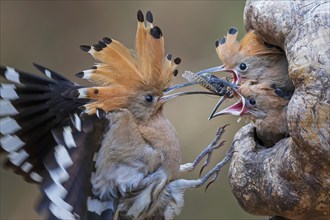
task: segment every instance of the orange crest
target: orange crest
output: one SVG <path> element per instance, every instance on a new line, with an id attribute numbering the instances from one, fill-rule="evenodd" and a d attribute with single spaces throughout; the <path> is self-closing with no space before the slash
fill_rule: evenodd
<path id="1" fill-rule="evenodd" d="M 85 105 L 87 112 L 94 113 L 96 108 L 100 108 L 105 111 L 109 111 L 119 108 L 124 108 L 128 97 L 133 96 L 137 93 L 145 91 L 149 91 L 155 94 L 161 95 L 165 89 L 169 87 L 177 73 L 176 67 L 181 61 L 179 57 L 172 61 L 171 55 L 165 56 L 164 39 L 163 35 L 159 27 L 153 25 L 153 17 L 150 11 L 147 11 L 145 23 L 143 13 L 139 10 L 137 14 L 138 24 L 136 36 L 136 41 L 135 45 L 136 51 L 130 50 L 118 41 L 106 37 L 97 44 L 90 46 L 81 46 L 81 49 L 91 54 L 95 59 L 101 61 L 97 65 L 88 70 L 86 70 L 77 74 L 78 77 L 87 79 L 100 87 L 96 87 L 79 89 L 79 98 L 87 98 L 95 101 Z"/>
<path id="2" fill-rule="evenodd" d="M 216 51 L 222 63 L 230 67 L 233 65 L 235 61 L 241 57 L 250 56 L 257 56 L 275 54 L 283 54 L 283 51 L 279 50 L 279 48 L 275 46 L 269 44 L 264 41 L 258 33 L 254 30 L 250 31 L 243 37 L 241 41 L 237 41 L 237 36 L 238 32 L 235 27 L 228 29 L 227 36 L 223 38 L 216 42 Z"/>

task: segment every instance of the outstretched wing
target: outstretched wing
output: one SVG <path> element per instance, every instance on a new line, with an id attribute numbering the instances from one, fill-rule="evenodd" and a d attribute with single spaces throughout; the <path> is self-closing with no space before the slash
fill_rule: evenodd
<path id="1" fill-rule="evenodd" d="M 0 76 L 13 84 L 1 83 L 0 133 L 1 131 L 0 142 L 2 151 L 7 151 L 8 157 L 5 166 L 13 168 L 15 172 L 24 177 L 26 181 L 40 183 L 44 196 L 38 208 L 39 211 L 46 211 L 50 219 L 70 219 L 74 218 L 87 219 L 87 201 L 91 191 L 90 178 L 94 166 L 93 155 L 98 151 L 103 134 L 104 126 L 110 122 L 104 119 L 99 119 L 97 115 L 81 115 L 83 105 L 87 103 L 88 99 L 77 99 L 76 91 L 80 86 L 57 73 L 39 65 L 34 65 L 48 77 L 40 77 L 7 67 L 0 67 Z"/>
<path id="2" fill-rule="evenodd" d="M 26 181 L 40 182 L 44 174 L 45 168 L 42 161 L 55 146 L 56 142 L 51 132 L 53 128 L 64 125 L 71 114 L 79 114 L 81 110 L 78 108 L 87 102 L 87 100 L 79 100 L 73 97 L 71 93 L 77 89 L 78 85 L 55 72 L 38 65 L 34 65 L 49 78 L 43 78 L 7 67 L 0 67 L 0 75 L 14 84 L 1 83 L 1 91 L 0 128 L 1 136 L 0 140 L 1 148 L 9 153 L 5 166 L 14 168 L 15 172 L 23 176 Z"/>

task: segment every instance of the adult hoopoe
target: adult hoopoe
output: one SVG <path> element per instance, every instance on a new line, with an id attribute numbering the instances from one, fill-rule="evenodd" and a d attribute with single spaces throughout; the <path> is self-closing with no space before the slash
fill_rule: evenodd
<path id="1" fill-rule="evenodd" d="M 265 83 L 272 84 L 287 93 L 293 93 L 294 87 L 292 82 L 288 74 L 288 63 L 284 52 L 280 47 L 272 45 L 264 41 L 260 35 L 255 30 L 249 31 L 238 43 L 237 38 L 238 30 L 233 27 L 228 30 L 227 36 L 221 39 L 216 41 L 216 51 L 223 65 L 200 71 L 199 73 L 212 72 L 229 72 L 233 74 L 233 83 L 238 84 L 248 79 L 255 80 L 259 83 Z M 211 119 L 213 117 L 217 109 L 226 98 L 225 95 L 218 103 L 214 109 L 210 117 Z"/>
<path id="2" fill-rule="evenodd" d="M 136 36 L 136 51 L 132 52 L 119 42 L 106 37 L 93 46 L 81 46 L 81 49 L 89 53 L 100 62 L 90 69 L 77 74 L 77 76 L 88 80 L 97 85 L 93 87 L 80 86 L 57 73 L 39 65 L 34 65 L 49 78 L 38 77 L 9 67 L 1 67 L 0 75 L 15 84 L 1 84 L 1 99 L 0 140 L 1 148 L 8 153 L 7 167 L 11 167 L 28 181 L 40 183 L 44 195 L 38 210 L 47 212 L 50 219 L 113 219 L 117 212 L 120 219 L 170 219 L 179 213 L 183 205 L 183 193 L 186 189 L 199 186 L 205 182 L 210 175 L 198 180 L 187 180 L 179 179 L 181 157 L 178 139 L 174 128 L 163 114 L 163 105 L 167 100 L 186 93 L 165 95 L 164 91 L 169 92 L 169 87 L 177 73 L 176 67 L 180 62 L 179 58 L 172 59 L 171 55 L 165 56 L 164 41 L 160 28 L 153 25 L 153 15 L 147 11 L 145 22 L 143 12 L 137 11 L 138 24 Z M 216 139 L 217 142 L 223 133 L 219 132 Z"/>

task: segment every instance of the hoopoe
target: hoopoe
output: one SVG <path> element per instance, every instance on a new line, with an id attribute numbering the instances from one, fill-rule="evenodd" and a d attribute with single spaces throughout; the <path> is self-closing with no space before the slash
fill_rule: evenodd
<path id="1" fill-rule="evenodd" d="M 266 147 L 271 147 L 282 139 L 289 136 L 286 115 L 287 106 L 292 94 L 284 92 L 281 88 L 277 88 L 276 85 L 265 82 L 263 83 L 258 83 L 254 80 L 246 80 L 239 88 L 237 93 L 240 97 L 238 101 L 232 105 L 216 113 L 214 117 L 227 114 L 235 115 L 239 117 L 243 116 L 253 123 L 255 127 L 256 135 L 260 144 Z"/>
<path id="2" fill-rule="evenodd" d="M 215 45 L 217 54 L 223 65 L 200 71 L 199 74 L 210 72 L 228 72 L 233 74 L 233 83 L 239 84 L 249 79 L 258 81 L 256 83 L 265 83 L 272 84 L 286 93 L 293 93 L 294 87 L 292 82 L 288 74 L 288 63 L 284 52 L 280 47 L 272 45 L 264 41 L 260 35 L 254 30 L 247 32 L 239 43 L 237 40 L 238 31 L 235 27 L 231 27 L 228 31 L 226 36 L 216 41 Z M 209 119 L 213 118 L 216 111 L 227 97 L 228 96 L 223 96 L 213 110 Z"/>
<path id="3" fill-rule="evenodd" d="M 90 69 L 77 73 L 78 77 L 89 80 L 97 86 L 81 86 L 57 73 L 39 65 L 34 64 L 47 78 L 37 76 L 7 67 L 1 67 L 0 75 L 14 84 L 1 84 L 1 99 L 0 140 L 1 148 L 8 153 L 7 166 L 11 167 L 28 181 L 40 184 L 43 194 L 43 198 L 38 209 L 47 212 L 49 219 L 113 219 L 117 212 L 120 219 L 171 219 L 182 211 L 184 190 L 202 185 L 212 175 L 207 175 L 197 180 L 189 180 L 179 179 L 181 159 L 179 141 L 174 128 L 163 113 L 163 105 L 173 97 L 204 92 L 191 92 L 166 95 L 174 89 L 170 85 L 178 72 L 177 67 L 181 60 L 165 54 L 163 33 L 158 26 L 154 26 L 152 13 L 147 11 L 145 21 L 143 13 L 139 10 L 137 14 L 138 25 L 136 36 L 135 51 L 131 51 L 118 41 L 107 37 L 92 46 L 82 45 L 81 49 L 89 53 L 99 62 Z M 219 140 L 224 130 L 217 134 L 215 141 Z"/>

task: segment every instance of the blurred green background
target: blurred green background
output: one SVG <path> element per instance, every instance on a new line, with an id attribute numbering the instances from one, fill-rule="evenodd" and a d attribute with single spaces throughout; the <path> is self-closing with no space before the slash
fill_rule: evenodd
<path id="1" fill-rule="evenodd" d="M 151 10 L 154 15 L 154 23 L 161 27 L 165 37 L 166 51 L 182 58 L 182 63 L 179 69 L 181 73 L 185 70 L 196 71 L 220 64 L 216 54 L 214 44 L 215 40 L 223 36 L 230 27 L 235 26 L 240 30 L 239 37 L 244 34 L 243 13 L 245 1 L 5 1 L 1 0 L 1 30 L 0 45 L 1 50 L 0 63 L 33 73 L 38 73 L 32 65 L 33 61 L 63 74 L 83 84 L 87 82 L 74 78 L 74 74 L 92 66 L 94 61 L 91 56 L 79 50 L 79 45 L 86 44 L 93 44 L 105 36 L 119 40 L 130 48 L 134 48 L 134 42 L 136 27 L 136 13 L 139 8 L 144 12 Z M 236 123 L 237 118 L 229 116 L 214 119 L 209 122 L 207 118 L 218 98 L 203 96 L 188 96 L 171 101 L 166 107 L 166 114 L 176 128 L 179 135 L 183 153 L 182 163 L 191 162 L 213 138 L 218 127 L 226 124 L 230 124 L 223 138 L 227 143 L 224 147 L 213 154 L 211 166 L 222 159 L 228 148 L 235 133 L 245 122 Z M 266 217 L 258 217 L 247 214 L 240 207 L 230 190 L 227 175 L 228 164 L 221 172 L 219 180 L 205 192 L 204 188 L 194 189 L 186 192 L 184 209 L 178 219 L 266 219 Z M 0 219 L 44 219 L 33 210 L 40 196 L 37 186 L 25 183 L 21 178 L 10 172 L 1 168 L 0 207 Z M 182 177 L 188 178 L 198 178 L 199 169 Z M 176 82 L 183 82 L 182 77 L 177 77 Z"/>

